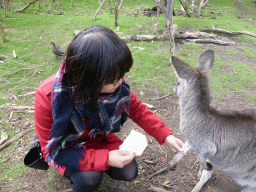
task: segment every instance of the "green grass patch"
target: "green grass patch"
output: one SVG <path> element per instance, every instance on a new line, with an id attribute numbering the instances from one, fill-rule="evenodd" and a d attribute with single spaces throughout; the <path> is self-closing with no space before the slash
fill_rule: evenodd
<path id="1" fill-rule="evenodd" d="M 48 176 L 46 181 L 46 185 L 49 185 L 47 186 L 52 187 L 53 183 L 54 180 L 57 175 L 58 177 L 58 172 L 55 170 L 54 169 L 50 169 L 49 173 L 48 171 Z"/>

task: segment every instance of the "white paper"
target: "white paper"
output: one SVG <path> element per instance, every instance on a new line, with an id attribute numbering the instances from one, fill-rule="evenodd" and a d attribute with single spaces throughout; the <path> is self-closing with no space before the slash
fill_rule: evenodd
<path id="1" fill-rule="evenodd" d="M 119 148 L 121 150 L 126 150 L 136 154 L 136 156 L 141 156 L 144 151 L 148 145 L 147 140 L 145 135 L 134 130 L 133 129 L 130 133 Z"/>

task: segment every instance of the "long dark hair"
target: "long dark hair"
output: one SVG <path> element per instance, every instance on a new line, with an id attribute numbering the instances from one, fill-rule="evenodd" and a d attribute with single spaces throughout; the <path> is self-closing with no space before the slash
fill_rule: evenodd
<path id="1" fill-rule="evenodd" d="M 89 105 L 92 110 L 96 112 L 97 108 L 98 98 L 100 94 L 103 82 L 107 84 L 112 83 L 116 80 L 118 80 L 123 77 L 125 73 L 129 71 L 132 65 L 133 61 L 132 57 L 131 52 L 125 43 L 111 30 L 103 26 L 96 25 L 98 26 L 93 26 L 79 33 L 71 42 L 67 50 L 67 54 L 65 64 L 66 72 L 65 74 L 67 78 L 75 87 L 72 97 L 73 102 L 77 93 L 81 93 L 84 101 L 89 100 Z"/>

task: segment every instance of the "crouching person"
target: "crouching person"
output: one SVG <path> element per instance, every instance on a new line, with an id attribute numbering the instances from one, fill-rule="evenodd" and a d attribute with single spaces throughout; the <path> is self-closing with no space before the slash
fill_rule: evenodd
<path id="1" fill-rule="evenodd" d="M 131 52 L 125 43 L 111 30 L 103 26 L 92 26 L 78 34 L 71 42 L 67 49 L 66 56 L 62 62 L 57 73 L 47 79 L 41 84 L 37 90 L 35 98 L 35 127 L 36 133 L 40 141 L 44 160 L 51 166 L 72 182 L 71 186 L 75 192 L 90 191 L 96 191 L 102 180 L 103 172 L 105 172 L 111 177 L 116 180 L 130 181 L 137 177 L 138 171 L 135 156 L 128 151 L 118 150 L 122 142 L 114 133 L 119 131 L 122 126 L 129 117 L 150 135 L 154 137 L 160 144 L 166 143 L 178 150 L 180 149 L 183 144 L 181 140 L 173 136 L 171 130 L 152 112 L 143 104 L 138 100 L 136 95 L 130 91 L 130 87 L 125 81 L 123 77 L 130 69 L 133 63 Z"/>

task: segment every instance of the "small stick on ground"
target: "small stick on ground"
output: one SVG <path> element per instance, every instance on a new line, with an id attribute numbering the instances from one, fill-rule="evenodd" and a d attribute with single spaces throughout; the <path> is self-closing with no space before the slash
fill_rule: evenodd
<path id="1" fill-rule="evenodd" d="M 158 187 L 152 186 L 148 188 L 148 190 L 156 192 L 171 192 L 169 191 Z"/>
<path id="2" fill-rule="evenodd" d="M 155 99 L 155 100 L 159 100 L 165 98 L 174 94 L 174 92 L 173 92 L 171 93 L 170 93 L 166 95 Z"/>
<path id="3" fill-rule="evenodd" d="M 0 147 L 0 151 L 1 151 L 5 148 L 12 144 L 13 142 L 18 140 L 22 137 L 29 133 L 30 132 L 34 130 L 34 128 L 30 128 L 32 129 L 27 129 L 24 131 L 20 133 L 13 137 L 2 145 Z M 25 127 L 29 126 L 29 124 L 27 124 L 23 127 Z"/>
<path id="4" fill-rule="evenodd" d="M 7 158 L 1 161 L 0 164 L 1 164 L 11 159 L 9 158 L 11 157 L 9 157 L 12 152 L 20 142 L 20 140 L 19 140 L 12 149 L 9 153 L 9 154 L 6 155 Z"/>
<path id="5" fill-rule="evenodd" d="M 5 159 L 1 161 L 0 160 L 0 164 L 1 164 L 11 159 L 9 158 L 11 157 L 9 157 Z"/>
<path id="6" fill-rule="evenodd" d="M 171 186 L 175 184 L 175 182 L 180 178 L 180 174 L 178 177 L 179 178 L 176 178 L 173 182 L 169 184 L 169 181 L 168 183 L 166 182 L 162 184 L 164 187 L 171 188 Z"/>
<path id="7" fill-rule="evenodd" d="M 34 107 L 32 106 L 20 106 L 14 105 L 10 104 L 12 105 L 5 104 L 3 105 L 1 105 L 0 108 L 8 108 L 14 110 L 21 110 L 25 109 L 30 110 L 34 110 Z"/>
<path id="8" fill-rule="evenodd" d="M 163 173 L 172 169 L 176 169 L 175 168 L 177 164 L 183 157 L 191 148 L 187 142 L 183 145 L 183 146 L 180 151 L 177 152 L 177 153 L 174 157 L 167 165 L 167 166 L 154 173 L 149 176 L 149 178 L 151 178 L 155 176 Z"/>
<path id="9" fill-rule="evenodd" d="M 170 169 L 175 168 L 176 164 L 177 163 L 173 164 L 172 162 L 172 160 L 167 166 L 154 173 L 149 176 L 149 178 L 151 178 L 155 176 L 163 173 L 170 170 Z"/>
<path id="10" fill-rule="evenodd" d="M 20 95 L 18 96 L 20 97 L 24 97 L 32 95 L 36 94 L 35 93 L 35 91 L 33 91 Z"/>

